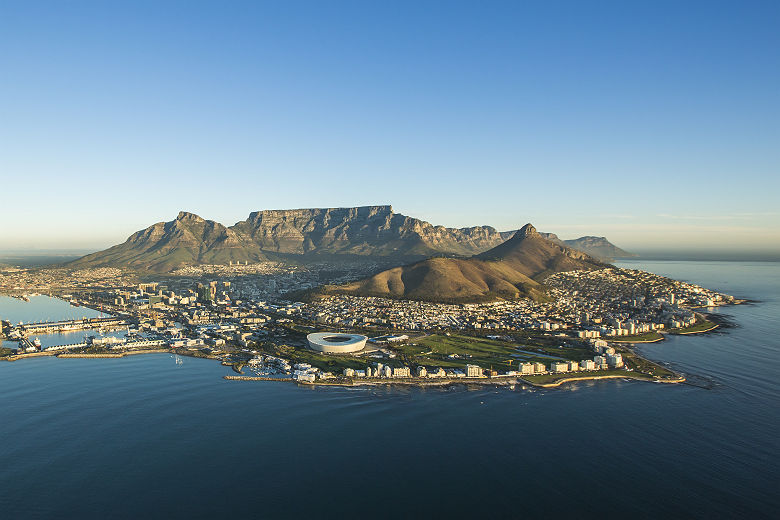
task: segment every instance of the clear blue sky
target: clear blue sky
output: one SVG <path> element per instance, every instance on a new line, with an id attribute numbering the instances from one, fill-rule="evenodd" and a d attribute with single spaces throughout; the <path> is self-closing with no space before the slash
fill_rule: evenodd
<path id="1" fill-rule="evenodd" d="M 547 1 L 541 2 L 216 2 L 45 2 L 0 0 L 0 248 L 98 248 L 122 241 L 131 233 L 185 209 L 229 225 L 260 209 L 392 204 L 396 211 L 448 226 L 488 225 L 511 230 L 529 222 L 566 238 L 588 234 L 605 235 L 626 248 L 717 248 L 727 243 L 746 249 L 780 245 L 780 2 Z"/>

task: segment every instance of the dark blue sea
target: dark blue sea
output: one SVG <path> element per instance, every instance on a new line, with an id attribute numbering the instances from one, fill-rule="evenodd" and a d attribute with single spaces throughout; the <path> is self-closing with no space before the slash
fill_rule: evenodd
<path id="1" fill-rule="evenodd" d="M 641 348 L 645 355 L 687 373 L 693 384 L 671 385 L 624 381 L 583 382 L 548 391 L 517 388 L 379 389 L 305 388 L 287 384 L 222 380 L 229 370 L 214 361 L 185 358 L 182 365 L 166 354 L 113 359 L 32 359 L 0 365 L 0 518 L 408 518 L 473 517 L 504 518 L 565 516 L 575 518 L 777 518 L 780 502 L 780 263 L 634 262 L 621 264 L 702 284 L 758 303 L 721 308 L 735 326 L 713 334 L 672 338 Z"/>

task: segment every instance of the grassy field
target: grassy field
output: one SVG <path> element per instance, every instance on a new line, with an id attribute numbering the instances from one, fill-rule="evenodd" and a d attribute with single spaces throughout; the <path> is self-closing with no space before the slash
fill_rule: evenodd
<path id="1" fill-rule="evenodd" d="M 308 363 L 324 371 L 341 374 L 346 367 L 361 370 L 378 361 L 393 367 L 405 365 L 412 368 L 420 366 L 462 369 L 467 364 L 474 364 L 486 369 L 491 368 L 500 372 L 518 369 L 519 364 L 525 362 L 538 362 L 548 365 L 555 359 L 574 360 L 591 359 L 594 355 L 585 344 L 573 339 L 534 333 L 512 334 L 512 341 L 457 334 L 425 334 L 413 337 L 408 342 L 387 346 L 397 357 L 379 359 L 367 356 L 323 354 L 298 345 L 281 344 L 271 341 L 263 342 L 254 346 L 265 354 L 283 357 L 293 363 Z M 637 379 L 675 379 L 678 375 L 666 368 L 641 357 L 628 347 L 615 345 L 616 350 L 622 354 L 627 369 L 540 375 L 523 377 L 530 382 L 544 384 L 554 382 L 564 378 L 596 376 L 622 376 Z M 299 327 L 287 328 L 288 334 L 294 337 L 302 336 L 306 330 Z"/>
<path id="2" fill-rule="evenodd" d="M 650 331 L 650 332 L 628 336 L 622 336 L 615 338 L 610 338 L 609 341 L 621 343 L 640 342 L 651 342 L 658 341 L 663 339 L 663 335 L 656 331 Z"/>
<path id="3" fill-rule="evenodd" d="M 444 368 L 461 368 L 470 363 L 487 368 L 491 366 L 498 370 L 508 370 L 510 365 L 511 355 L 515 350 L 513 344 L 507 342 L 451 335 L 436 334 L 416 339 L 413 343 L 393 346 L 400 358 L 410 364 L 432 366 L 440 366 Z M 449 358 L 448 355 L 457 355 L 457 358 Z"/>
<path id="4" fill-rule="evenodd" d="M 524 338 L 529 344 L 519 344 L 512 341 L 493 340 L 485 338 L 456 335 L 434 334 L 416 339 L 409 343 L 392 347 L 399 353 L 399 358 L 411 365 L 440 366 L 444 368 L 462 367 L 469 363 L 501 371 L 516 369 L 520 362 L 540 362 L 548 364 L 552 361 L 548 356 L 567 359 L 590 359 L 593 355 L 583 347 L 561 347 L 559 338 L 551 342 L 549 337 L 545 337 L 546 343 L 553 344 L 537 345 L 531 344 L 531 338 Z M 453 355 L 459 356 L 453 359 L 448 356 Z M 527 352 L 518 352 L 518 348 Z"/>
<path id="5" fill-rule="evenodd" d="M 519 334 L 513 333 L 511 341 L 459 334 L 432 334 L 413 337 L 407 342 L 388 346 L 390 350 L 396 353 L 396 358 L 380 359 L 367 356 L 337 355 L 316 352 L 300 345 L 286 345 L 268 341 L 256 346 L 260 351 L 287 359 L 292 363 L 308 363 L 323 370 L 341 374 L 345 368 L 362 369 L 378 361 L 391 366 L 420 366 L 462 369 L 467 364 L 474 364 L 486 369 L 491 368 L 500 372 L 518 369 L 519 364 L 525 362 L 538 362 L 548 365 L 556 359 L 580 361 L 593 358 L 593 353 L 585 344 L 575 339 L 535 333 L 524 332 Z M 629 348 L 616 347 L 623 357 L 627 367 L 637 372 L 631 372 L 610 370 L 607 375 L 623 375 L 636 378 L 672 378 L 676 376 L 672 371 L 638 356 Z M 290 336 L 286 340 L 301 339 L 307 329 L 297 327 L 286 327 Z M 571 377 L 571 374 L 541 376 L 540 382 L 554 381 L 563 377 Z"/>
<path id="6" fill-rule="evenodd" d="M 627 348 L 618 348 L 617 350 L 622 356 L 625 364 L 627 368 L 631 368 L 638 372 L 640 372 L 661 378 L 676 378 L 678 374 L 662 366 L 639 356 L 631 350 Z"/>
<path id="7" fill-rule="evenodd" d="M 691 326 L 678 328 L 669 329 L 668 333 L 677 334 L 687 334 L 707 331 L 717 326 L 716 324 L 710 321 L 706 320 L 701 320 Z"/>

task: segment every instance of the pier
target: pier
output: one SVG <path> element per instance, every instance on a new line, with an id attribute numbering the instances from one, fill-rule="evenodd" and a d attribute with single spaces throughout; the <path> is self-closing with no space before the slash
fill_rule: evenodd
<path id="1" fill-rule="evenodd" d="M 128 321 L 125 319 L 113 317 L 107 317 L 105 318 L 88 318 L 50 322 L 44 322 L 18 325 L 12 329 L 17 331 L 22 336 L 26 336 L 36 334 L 43 334 L 57 332 L 66 332 L 105 327 L 117 327 L 127 325 Z"/>

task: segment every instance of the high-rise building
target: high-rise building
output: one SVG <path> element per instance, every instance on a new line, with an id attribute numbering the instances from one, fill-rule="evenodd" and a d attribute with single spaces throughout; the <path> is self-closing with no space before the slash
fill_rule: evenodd
<path id="1" fill-rule="evenodd" d="M 208 286 L 201 283 L 198 284 L 197 287 L 198 300 L 202 302 L 211 302 L 215 301 L 216 297 L 217 289 L 217 281 L 211 281 Z"/>
<path id="2" fill-rule="evenodd" d="M 466 365 L 466 377 L 482 377 L 483 373 L 481 367 L 480 367 L 476 365 L 475 365 L 470 364 Z"/>

